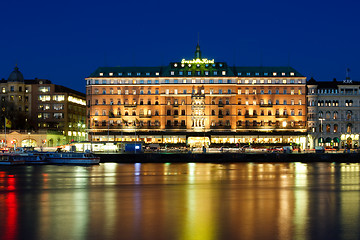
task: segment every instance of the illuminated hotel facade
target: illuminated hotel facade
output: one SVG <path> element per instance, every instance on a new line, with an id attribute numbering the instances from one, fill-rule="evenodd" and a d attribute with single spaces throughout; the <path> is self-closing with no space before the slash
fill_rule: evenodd
<path id="1" fill-rule="evenodd" d="M 251 144 L 256 143 L 298 143 L 305 149 L 307 140 L 306 113 L 306 78 L 294 69 L 290 67 L 230 67 L 226 63 L 202 58 L 200 48 L 198 44 L 193 60 L 182 60 L 178 62 L 171 62 L 168 66 L 154 67 L 100 67 L 86 79 L 87 122 L 89 130 L 89 138 L 93 141 L 143 141 L 147 143 L 186 143 L 191 146 L 207 146 L 213 143 Z"/>

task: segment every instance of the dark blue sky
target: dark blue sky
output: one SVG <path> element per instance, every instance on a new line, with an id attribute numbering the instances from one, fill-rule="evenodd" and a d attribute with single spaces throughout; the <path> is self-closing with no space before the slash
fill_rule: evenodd
<path id="1" fill-rule="evenodd" d="M 351 69 L 350 75 L 353 80 L 360 80 L 360 30 L 359 1 L 228 1 L 57 1 L 1 1 L 0 9 L 0 78 L 7 78 L 17 62 L 26 80 L 37 77 L 49 79 L 54 83 L 73 88 L 79 91 L 85 92 L 85 78 L 99 66 L 153 66 L 166 65 L 171 61 L 178 61 L 184 58 L 191 59 L 195 50 L 199 31 L 201 49 L 204 57 L 213 58 L 217 61 L 226 61 L 229 65 L 246 66 L 284 66 L 290 65 L 306 76 L 313 77 L 317 80 L 331 80 L 335 77 L 339 80 L 345 79 L 346 67 Z"/>

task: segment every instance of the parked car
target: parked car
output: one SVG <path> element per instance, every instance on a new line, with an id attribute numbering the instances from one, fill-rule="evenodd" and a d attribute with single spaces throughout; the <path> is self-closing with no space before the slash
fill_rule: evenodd
<path id="1" fill-rule="evenodd" d="M 316 146 L 315 149 L 315 153 L 325 153 L 325 148 L 322 146 Z"/>

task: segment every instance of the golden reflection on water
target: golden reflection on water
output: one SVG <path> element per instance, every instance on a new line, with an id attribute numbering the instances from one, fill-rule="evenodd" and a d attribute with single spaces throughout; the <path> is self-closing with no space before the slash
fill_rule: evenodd
<path id="1" fill-rule="evenodd" d="M 358 227 L 360 223 L 360 185 L 359 164 L 316 163 L 312 164 L 298 163 L 256 164 L 252 163 L 206 164 L 195 163 L 171 164 L 123 164 L 107 163 L 90 167 L 72 166 L 38 166 L 0 170 L 0 223 L 0 231 L 5 238 L 54 239 L 216 239 L 328 239 L 330 235 L 334 238 L 351 239 L 360 234 Z"/>

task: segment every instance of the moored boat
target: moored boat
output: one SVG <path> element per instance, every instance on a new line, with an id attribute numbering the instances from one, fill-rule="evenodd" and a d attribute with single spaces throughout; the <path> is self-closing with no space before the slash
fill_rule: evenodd
<path id="1" fill-rule="evenodd" d="M 46 160 L 51 164 L 67 164 L 82 165 L 86 165 L 99 164 L 100 160 L 100 158 L 93 155 L 92 153 L 88 152 L 83 153 L 69 152 L 53 152 L 55 153 L 50 153 L 46 154 Z"/>
<path id="2" fill-rule="evenodd" d="M 9 153 L 1 153 L 0 156 L 0 165 L 18 165 L 25 164 L 25 160 L 19 157 L 19 154 Z"/>

